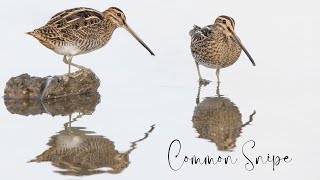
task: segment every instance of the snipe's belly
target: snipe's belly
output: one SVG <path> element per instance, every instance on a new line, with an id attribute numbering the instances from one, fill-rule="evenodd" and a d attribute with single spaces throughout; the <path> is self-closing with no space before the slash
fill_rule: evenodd
<path id="1" fill-rule="evenodd" d="M 53 51 L 57 53 L 57 54 L 71 56 L 88 53 L 101 48 L 102 47 L 107 43 L 93 42 L 77 42 L 75 43 L 63 43 L 54 45 Z"/>
<path id="2" fill-rule="evenodd" d="M 215 48 L 202 47 L 192 48 L 192 54 L 196 62 L 206 67 L 215 69 L 218 68 L 224 68 L 230 66 L 235 63 L 238 59 L 241 53 L 241 51 L 240 47 L 235 47 Z"/>
<path id="3" fill-rule="evenodd" d="M 240 50 L 237 54 L 231 55 L 219 55 L 211 54 L 213 55 L 207 54 L 204 55 L 197 52 L 193 52 L 192 54 L 196 62 L 208 68 L 214 68 L 212 69 L 223 68 L 228 67 L 234 64 L 238 59 L 241 53 L 241 51 Z"/>

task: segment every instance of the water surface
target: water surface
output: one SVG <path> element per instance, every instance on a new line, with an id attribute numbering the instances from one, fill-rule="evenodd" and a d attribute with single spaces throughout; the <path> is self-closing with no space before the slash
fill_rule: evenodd
<path id="1" fill-rule="evenodd" d="M 45 48 L 33 38 L 23 33 L 45 24 L 51 16 L 61 10 L 74 7 L 83 6 L 104 10 L 110 6 L 116 6 L 122 9 L 126 15 L 128 23 L 155 53 L 154 58 L 123 29 L 116 30 L 112 39 L 106 47 L 92 53 L 75 57 L 74 62 L 91 68 L 101 80 L 98 99 L 92 98 L 85 100 L 86 104 L 81 107 L 78 99 L 69 99 L 62 103 L 75 102 L 78 106 L 67 106 L 61 111 L 62 105 L 54 106 L 54 101 L 50 104 L 35 102 L 0 102 L 0 141 L 2 145 L 0 151 L 2 177 L 9 179 L 146 179 L 187 179 L 204 178 L 227 179 L 243 178 L 250 179 L 315 179 L 320 177 L 317 170 L 319 160 L 317 139 L 320 136 L 318 110 L 320 103 L 319 69 L 320 63 L 317 56 L 320 28 L 318 23 L 320 15 L 316 1 L 293 2 L 289 1 L 270 1 L 266 2 L 246 1 L 211 1 L 207 0 L 187 1 L 152 1 L 148 0 L 128 1 L 52 1 L 44 3 L 38 0 L 2 2 L 2 33 L 0 91 L 3 92 L 6 83 L 10 77 L 26 73 L 36 76 L 44 76 L 67 73 L 67 67 L 62 61 L 62 57 Z M 193 24 L 203 26 L 214 22 L 215 18 L 222 14 L 231 15 L 236 20 L 236 32 L 258 65 L 254 68 L 243 53 L 238 62 L 230 67 L 221 71 L 220 98 L 216 94 L 217 86 L 214 71 L 201 67 L 202 76 L 213 82 L 202 88 L 199 96 L 196 68 L 189 49 L 190 39 L 188 33 Z M 181 165 L 184 155 L 203 158 L 209 155 L 213 158 L 231 156 L 238 159 L 237 164 L 195 165 L 186 162 L 179 171 L 173 171 L 168 165 L 168 151 L 170 143 L 176 139 L 181 142 L 181 150 L 178 158 L 172 158 L 172 166 L 176 167 Z M 290 163 L 281 162 L 273 171 L 272 163 L 257 166 L 249 172 L 244 165 L 249 161 L 243 156 L 242 148 L 250 139 L 256 142 L 253 150 L 250 143 L 244 148 L 250 159 L 260 155 L 264 158 L 274 155 L 293 158 Z M 104 148 L 105 153 L 96 149 L 89 160 L 78 162 L 80 153 L 71 150 L 84 142 Z M 59 160 L 47 158 L 39 163 L 29 161 L 39 161 L 46 152 L 56 150 L 60 152 L 65 149 L 70 156 L 55 156 Z M 173 144 L 171 157 L 177 152 L 177 144 Z M 78 116 L 77 121 L 68 124 L 70 115 L 72 120 Z M 103 157 L 110 161 L 103 161 Z M 100 162 L 96 164 L 88 162 Z"/>

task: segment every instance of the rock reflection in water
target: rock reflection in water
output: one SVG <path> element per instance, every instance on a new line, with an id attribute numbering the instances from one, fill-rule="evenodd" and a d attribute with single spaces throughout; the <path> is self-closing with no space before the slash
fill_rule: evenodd
<path id="1" fill-rule="evenodd" d="M 5 104 L 8 111 L 12 114 L 17 114 L 25 116 L 33 115 L 37 115 L 45 113 L 55 116 L 59 115 L 62 116 L 70 115 L 74 113 L 80 113 L 84 115 L 90 115 L 94 112 L 96 107 L 100 102 L 100 93 L 90 93 L 88 94 L 78 95 L 74 96 L 70 96 L 61 98 L 44 100 L 36 99 L 5 99 Z"/>
<path id="2" fill-rule="evenodd" d="M 197 99 L 196 98 L 197 105 L 195 108 L 192 120 L 193 126 L 199 134 L 199 138 L 210 140 L 210 141 L 215 143 L 219 151 L 232 151 L 236 146 L 236 140 L 240 135 L 242 131 L 243 127 L 249 125 L 253 120 L 253 116 L 255 113 L 255 111 L 251 114 L 247 123 L 243 124 L 242 121 L 242 116 L 240 112 L 238 107 L 229 99 L 220 95 L 219 88 L 219 83 L 217 89 L 217 97 L 207 97 L 199 103 L 200 94 L 201 90 L 201 85 L 199 85 Z"/>

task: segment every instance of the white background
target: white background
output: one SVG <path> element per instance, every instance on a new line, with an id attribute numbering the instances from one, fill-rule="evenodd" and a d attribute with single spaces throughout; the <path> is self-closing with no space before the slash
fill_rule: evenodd
<path id="1" fill-rule="evenodd" d="M 68 1 L 64 0 L 46 1 L 35 0 L 23 1 L 1 1 L 1 42 L 0 91 L 3 92 L 5 84 L 10 77 L 26 73 L 36 76 L 43 76 L 67 73 L 67 67 L 62 61 L 62 57 L 47 49 L 33 38 L 23 34 L 43 25 L 56 13 L 65 9 L 82 6 L 89 7 L 102 11 L 111 6 L 119 7 L 126 14 L 128 23 L 155 53 L 154 58 L 123 29 L 116 30 L 110 42 L 103 48 L 89 54 L 74 57 L 74 62 L 90 68 L 98 75 L 101 81 L 100 93 L 101 101 L 93 115 L 82 118 L 76 125 L 84 127 L 115 142 L 116 150 L 127 151 L 131 142 L 142 137 L 152 124 L 156 124 L 156 128 L 149 138 L 138 145 L 137 149 L 130 154 L 130 166 L 120 174 L 114 175 L 107 174 L 85 177 L 89 179 L 193 179 L 199 178 L 222 179 L 244 178 L 248 179 L 319 179 L 318 165 L 319 159 L 319 119 L 318 114 L 319 104 L 319 42 L 320 22 L 319 3 L 315 1 L 258 1 L 168 0 L 156 1 L 152 0 L 118 1 L 101 0 L 83 1 Z M 190 39 L 188 33 L 194 24 L 201 26 L 213 23 L 216 17 L 223 14 L 233 17 L 236 22 L 236 32 L 258 65 L 254 67 L 243 53 L 238 62 L 231 67 L 222 70 L 220 74 L 222 82 L 220 91 L 239 107 L 242 117 L 242 122 L 246 122 L 253 110 L 257 111 L 252 125 L 243 130 L 242 135 L 237 140 L 237 146 L 233 152 L 229 153 L 218 152 L 215 144 L 199 138 L 191 123 L 198 86 L 196 69 L 189 49 Z M 6 109 L 4 103 L 0 103 L 0 143 L 1 176 L 6 179 L 82 179 L 84 178 L 62 176 L 52 171 L 59 170 L 48 163 L 26 163 L 47 149 L 46 144 L 51 136 L 63 129 L 63 123 L 67 121 L 67 117 L 52 117 L 48 115 L 31 116 L 27 117 L 10 114 Z M 288 155 L 294 159 L 288 164 L 281 164 L 273 172 L 271 164 L 256 167 L 254 171 L 249 172 L 244 169 L 245 160 L 241 159 L 236 165 L 200 166 L 184 165 L 180 171 L 174 172 L 168 167 L 167 156 L 168 148 L 171 141 L 176 138 L 182 141 L 182 154 L 202 156 L 207 155 L 229 155 L 240 157 L 243 143 L 253 138 L 257 143 L 253 155 L 265 155 L 269 153 L 283 156 Z M 203 77 L 214 81 L 202 90 L 201 99 L 215 95 L 215 71 L 201 67 Z"/>

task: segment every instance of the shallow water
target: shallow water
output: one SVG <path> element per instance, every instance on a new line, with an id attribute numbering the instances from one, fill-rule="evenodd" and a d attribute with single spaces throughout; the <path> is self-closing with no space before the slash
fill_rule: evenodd
<path id="1" fill-rule="evenodd" d="M 155 53 L 154 58 L 123 29 L 116 30 L 110 43 L 100 50 L 73 58 L 74 62 L 91 68 L 101 80 L 100 95 L 96 98 L 89 97 L 90 101 L 77 98 L 58 103 L 32 102 L 12 102 L 0 103 L 0 141 L 2 145 L 0 152 L 2 178 L 11 179 L 80 179 L 84 178 L 89 179 L 189 179 L 202 178 L 229 179 L 243 177 L 247 179 L 315 179 L 320 177 L 317 168 L 319 160 L 317 139 L 320 135 L 318 116 L 317 112 L 320 104 L 319 68 L 320 64 L 317 57 L 320 27 L 317 23 L 320 15 L 316 1 L 305 2 L 279 1 L 258 2 L 254 1 L 225 1 L 215 2 L 207 0 L 195 1 L 154 1 L 140 0 L 132 2 L 94 1 L 65 1 L 61 0 L 43 3 L 37 0 L 4 2 L 0 14 L 3 20 L 1 51 L 2 61 L 0 82 L 1 93 L 10 77 L 26 73 L 36 76 L 43 76 L 67 73 L 67 67 L 62 61 L 62 57 L 48 50 L 35 40 L 23 33 L 45 24 L 50 17 L 60 10 L 80 6 L 90 7 L 103 10 L 110 6 L 117 6 L 125 12 L 129 24 Z M 188 33 L 194 23 L 201 26 L 212 23 L 217 16 L 223 14 L 231 15 L 236 21 L 236 32 L 258 65 L 254 67 L 243 53 L 238 62 L 220 73 L 221 82 L 219 89 L 221 97 L 217 97 L 215 71 L 201 67 L 202 77 L 213 81 L 199 90 L 196 68 L 189 49 L 190 40 Z M 215 162 L 220 157 L 230 156 L 235 163 L 221 163 L 206 165 L 191 165 L 191 157 L 195 156 L 204 160 L 208 154 Z M 252 166 L 249 160 L 255 161 L 255 157 L 262 156 L 264 162 L 269 154 L 271 158 L 275 155 L 282 158 L 288 156 L 291 161 L 287 163 L 282 160 L 274 169 L 272 162 Z M 42 162 L 28 162 L 37 158 L 48 150 L 57 150 L 58 160 L 46 160 Z M 83 146 L 89 150 L 89 144 L 102 149 L 91 152 L 86 157 L 74 147 Z M 178 171 L 171 170 L 180 168 L 185 156 L 190 158 Z M 175 158 L 181 142 L 181 153 Z M 168 160 L 168 151 L 172 142 L 169 156 L 171 169 Z M 67 124 L 72 119 L 77 117 L 77 121 Z M 252 150 L 253 140 L 256 144 Z M 92 166 L 92 162 L 100 162 Z"/>

